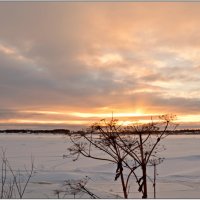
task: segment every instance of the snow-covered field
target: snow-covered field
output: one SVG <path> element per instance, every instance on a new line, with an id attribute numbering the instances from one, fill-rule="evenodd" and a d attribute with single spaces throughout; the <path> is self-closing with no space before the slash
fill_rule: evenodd
<path id="1" fill-rule="evenodd" d="M 27 188 L 24 198 L 56 198 L 56 197 L 53 191 L 60 188 L 64 180 L 71 179 L 79 179 L 87 176 L 91 178 L 88 183 L 88 187 L 93 192 L 103 198 L 113 198 L 122 197 L 122 192 L 119 182 L 114 180 L 115 167 L 111 164 L 100 161 L 82 158 L 75 162 L 70 159 L 63 158 L 63 154 L 65 154 L 69 145 L 68 139 L 62 135 L 40 135 L 0 134 L 0 147 L 6 149 L 6 155 L 13 169 L 24 169 L 24 166 L 29 169 L 31 161 L 31 156 L 34 158 L 35 172 Z M 160 155 L 166 158 L 163 163 L 158 166 L 157 198 L 200 198 L 200 136 L 190 136 L 185 135 L 181 136 L 170 136 L 163 141 L 166 148 Z M 142 194 L 138 194 L 134 181 L 132 180 L 132 188 L 130 195 L 131 198 L 140 198 Z M 153 191 L 151 182 L 148 186 Z M 153 197 L 152 191 L 148 197 Z"/>

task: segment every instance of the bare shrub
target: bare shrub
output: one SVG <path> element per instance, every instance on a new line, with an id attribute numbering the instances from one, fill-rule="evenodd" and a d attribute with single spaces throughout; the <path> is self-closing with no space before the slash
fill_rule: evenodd
<path id="1" fill-rule="evenodd" d="M 152 164 L 150 163 L 151 159 L 157 159 L 160 148 L 159 144 L 161 140 L 162 140 L 168 136 L 170 132 L 168 129 L 172 131 L 176 129 L 176 124 L 172 123 L 175 116 L 171 115 L 161 115 L 156 123 L 152 119 L 150 123 L 143 124 L 135 123 L 130 126 L 125 126 L 119 125 L 118 120 L 112 118 L 109 122 L 104 119 L 97 123 L 95 123 L 89 128 L 85 131 L 78 132 L 73 134 L 72 133 L 70 137 L 72 145 L 69 149 L 68 147 L 69 153 L 67 157 L 73 156 L 75 161 L 81 156 L 99 160 L 106 161 L 115 165 L 116 171 L 114 179 L 116 180 L 120 179 L 121 185 L 123 192 L 124 198 L 128 198 L 130 185 L 129 181 L 131 177 L 134 177 L 138 185 L 138 191 L 142 193 L 142 198 L 147 198 L 148 191 L 147 188 L 147 167 Z M 93 150 L 100 151 L 102 156 L 97 156 L 98 154 Z"/>
<path id="2" fill-rule="evenodd" d="M 86 186 L 89 180 L 89 177 L 85 177 L 85 178 L 77 180 L 66 180 L 63 185 L 61 189 L 57 190 L 54 190 L 55 195 L 59 198 L 65 198 L 69 195 L 72 195 L 75 199 L 78 194 L 80 199 L 81 198 L 83 194 L 87 194 L 89 197 L 94 199 L 99 198 L 99 197 L 92 192 L 91 193 L 90 189 Z"/>
<path id="3" fill-rule="evenodd" d="M 6 156 L 6 154 L 4 150 L 2 150 L 2 154 L 0 159 L 1 163 L 1 170 L 0 189 L 0 198 L 3 199 L 19 198 L 22 199 L 25 193 L 27 187 L 30 180 L 33 175 L 34 169 L 34 163 L 32 158 L 31 161 L 31 169 L 29 170 L 28 171 L 25 167 L 25 174 L 22 174 L 20 170 L 13 170 Z"/>

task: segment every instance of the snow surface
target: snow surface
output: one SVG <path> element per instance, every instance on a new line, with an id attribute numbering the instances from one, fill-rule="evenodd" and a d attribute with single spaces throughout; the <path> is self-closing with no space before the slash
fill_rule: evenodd
<path id="1" fill-rule="evenodd" d="M 72 179 L 79 179 L 88 176 L 90 179 L 87 186 L 93 192 L 102 198 L 119 198 L 123 197 L 119 181 L 114 181 L 115 167 L 110 163 L 84 158 L 82 158 L 77 161 L 73 162 L 71 158 L 63 158 L 63 154 L 67 153 L 67 149 L 70 145 L 69 141 L 66 136 L 60 135 L 31 135 L 9 134 L 0 134 L 0 148 L 6 149 L 6 156 L 14 170 L 29 168 L 31 163 L 31 157 L 35 158 L 34 159 L 35 172 L 27 188 L 24 198 L 56 198 L 54 190 L 59 189 L 65 180 Z M 168 136 L 162 143 L 167 149 L 159 154 L 165 158 L 164 162 L 158 166 L 157 198 L 200 198 L 200 135 L 192 135 L 177 135 L 175 136 Z M 134 179 L 131 182 L 130 198 L 141 198 L 141 194 L 137 192 L 137 186 Z M 149 198 L 153 197 L 153 192 L 152 183 L 149 181 L 148 186 L 150 191 Z"/>

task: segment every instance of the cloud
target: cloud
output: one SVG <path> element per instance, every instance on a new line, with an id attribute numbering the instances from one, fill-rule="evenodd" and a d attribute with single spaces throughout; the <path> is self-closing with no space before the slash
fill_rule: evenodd
<path id="1" fill-rule="evenodd" d="M 198 93 L 200 80 L 198 75 L 200 60 L 199 40 L 200 22 L 199 5 L 195 3 L 155 2 L 148 3 L 142 2 L 94 3 L 50 2 L 17 2 L 0 2 L 0 24 L 1 28 L 0 41 L 0 90 L 1 96 L 0 109 L 24 110 L 28 109 L 45 110 L 89 111 L 94 112 L 107 106 L 107 112 L 114 110 L 135 110 L 141 106 L 145 112 L 159 112 L 198 113 L 200 97 Z M 15 112 L 5 116 L 6 120 L 11 115 L 16 116 Z M 30 116 L 31 119 L 39 116 Z M 21 117 L 21 113 L 16 114 Z"/>

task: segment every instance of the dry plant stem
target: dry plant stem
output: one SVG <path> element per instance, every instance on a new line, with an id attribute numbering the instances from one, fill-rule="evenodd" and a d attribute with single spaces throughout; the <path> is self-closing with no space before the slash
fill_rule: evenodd
<path id="1" fill-rule="evenodd" d="M 118 165 L 121 179 L 122 189 L 123 187 L 124 198 L 126 198 L 127 200 L 128 196 L 127 189 L 124 178 L 123 171 L 122 163 L 122 159 L 120 155 L 120 152 L 116 145 L 116 143 L 113 139 L 112 143 L 113 141 L 113 145 L 116 151 L 118 158 Z"/>
<path id="2" fill-rule="evenodd" d="M 165 134 L 169 124 L 169 120 L 168 122 L 167 120 L 166 125 L 163 131 L 157 139 L 156 143 L 153 145 L 153 147 L 148 155 L 147 162 L 147 164 L 155 148 L 162 138 L 163 135 Z"/>
<path id="3" fill-rule="evenodd" d="M 143 189 L 143 194 L 142 198 L 147 198 L 147 181 L 146 177 L 147 179 L 146 170 L 146 162 L 144 156 L 143 146 L 142 142 L 143 143 L 142 139 L 142 135 L 143 134 L 139 133 L 139 138 L 141 146 L 140 144 L 141 163 L 142 173 L 143 183 L 142 181 Z"/>
<path id="4" fill-rule="evenodd" d="M 78 152 L 83 155 L 85 157 L 86 157 L 98 160 L 102 160 L 116 163 L 116 162 L 110 159 L 100 158 L 102 157 L 96 157 L 91 155 L 90 150 L 88 154 L 86 151 L 82 150 L 80 151 Z M 86 139 L 91 143 L 89 144 L 93 144 L 94 146 L 107 153 L 105 150 L 99 147 L 95 144 L 89 141 L 87 137 L 83 137 Z M 76 144 L 72 138 L 70 136 L 70 139 L 75 146 Z M 110 153 L 109 155 L 111 156 L 116 160 Z"/>
<path id="5" fill-rule="evenodd" d="M 87 177 L 84 178 L 79 180 L 69 180 L 65 181 L 65 183 L 63 185 L 64 189 L 62 190 L 56 190 L 55 193 L 60 199 L 60 193 L 64 193 L 63 197 L 61 198 L 65 198 L 68 195 L 73 195 L 74 197 L 75 198 L 77 194 L 82 195 L 78 197 L 81 198 L 83 194 L 85 194 L 89 195 L 92 199 L 96 199 L 99 198 L 99 197 L 90 191 L 86 186 L 88 182 L 89 178 Z"/>
<path id="6" fill-rule="evenodd" d="M 143 141 L 142 135 L 144 132 L 143 128 L 140 132 L 139 127 L 134 127 L 139 136 L 139 143 L 140 155 L 141 157 L 139 161 L 135 155 L 129 154 L 140 164 L 142 172 L 142 177 L 137 181 L 139 186 L 139 192 L 140 190 L 143 194 L 142 198 L 147 198 L 147 192 L 148 194 L 147 185 L 147 165 L 149 161 L 150 158 L 154 152 L 154 151 L 161 139 L 163 139 L 167 136 L 166 131 L 168 127 L 170 121 L 166 119 L 165 124 L 166 122 L 164 129 L 160 134 L 156 141 L 151 148 L 150 151 L 144 151 L 145 142 L 150 138 L 151 133 L 153 129 L 153 127 L 155 127 L 153 123 L 147 128 L 149 128 L 148 131 L 149 133 L 145 139 Z M 140 184 L 141 180 L 143 182 Z M 138 180 L 137 178 L 136 180 Z"/>
<path id="7" fill-rule="evenodd" d="M 154 200 L 156 197 L 156 163 L 154 163 L 154 179 L 153 183 L 154 193 Z"/>
<path id="8" fill-rule="evenodd" d="M 128 198 L 129 190 L 129 181 L 132 176 L 135 178 L 139 188 L 138 191 L 142 193 L 142 198 L 148 198 L 147 177 L 147 168 L 150 158 L 156 157 L 159 142 L 167 136 L 167 130 L 172 118 L 171 116 L 164 115 L 160 118 L 165 120 L 163 123 L 156 123 L 158 124 L 152 122 L 148 124 L 138 125 L 129 126 L 125 128 L 117 125 L 116 120 L 112 118 L 110 122 L 106 122 L 105 119 L 91 126 L 91 129 L 84 132 L 77 137 L 73 136 L 70 138 L 74 146 L 70 150 L 70 154 L 77 157 L 78 160 L 80 154 L 81 155 L 94 159 L 106 161 L 110 162 L 115 163 L 117 168 L 116 171 L 115 181 L 120 177 L 124 198 Z M 106 157 L 99 157 L 95 155 L 92 155 L 94 149 L 103 152 Z M 152 140 L 151 134 L 157 134 L 157 140 Z M 124 176 L 124 170 L 128 171 L 128 176 Z M 138 170 L 141 170 L 142 176 L 138 174 Z M 159 130 L 163 127 L 162 131 Z"/>
<path id="9" fill-rule="evenodd" d="M 19 177 L 17 180 L 17 175 L 15 174 L 14 173 L 9 163 L 8 164 L 9 169 L 13 176 L 14 182 L 18 192 L 20 199 L 22 199 L 26 189 L 31 177 L 32 177 L 33 173 L 33 168 L 34 168 L 33 164 L 33 160 L 31 164 L 31 169 L 30 173 L 27 173 L 27 177 L 28 177 L 26 180 L 24 185 L 22 189 L 21 177 L 20 179 L 21 175 L 20 171 L 18 171 L 18 177 Z"/>
<path id="10" fill-rule="evenodd" d="M 27 174 L 26 176 L 27 178 L 24 185 L 23 186 L 21 178 L 22 175 L 19 170 L 18 173 L 14 173 L 14 172 L 9 162 L 6 157 L 5 152 L 6 151 L 2 150 L 2 155 L 1 162 L 2 160 L 1 168 L 2 166 L 1 172 L 2 170 L 1 179 L 1 190 L 0 197 L 3 198 L 7 198 L 12 199 L 10 198 L 15 198 L 19 197 L 20 199 L 24 197 L 23 196 L 24 194 L 31 177 L 32 177 L 33 173 L 33 159 L 31 162 L 31 170 L 29 173 L 26 169 Z M 11 175 L 13 176 L 10 178 L 7 176 L 8 172 Z"/>
<path id="11" fill-rule="evenodd" d="M 84 192 L 85 191 L 88 195 L 89 194 L 90 197 L 91 195 L 91 198 L 95 199 L 99 199 L 99 197 L 91 192 L 85 187 L 82 188 Z"/>
<path id="12" fill-rule="evenodd" d="M 123 156 L 121 156 L 119 147 L 116 145 L 116 141 L 113 137 L 112 139 L 109 138 L 111 133 L 109 131 L 110 129 L 112 133 L 113 131 L 112 125 L 111 127 L 110 125 L 108 130 L 107 126 L 105 131 L 101 128 L 99 128 L 100 133 L 101 133 L 104 138 L 109 140 L 109 144 L 111 145 L 105 146 L 104 147 L 103 143 L 99 142 L 98 143 L 94 141 L 93 142 L 92 131 L 89 137 L 88 134 L 83 135 L 83 137 L 88 143 L 89 141 L 89 149 L 87 153 L 84 149 L 77 149 L 77 152 L 82 155 L 86 157 L 92 158 L 94 159 L 108 161 L 117 164 L 117 169 L 116 174 L 117 172 L 118 176 L 116 179 L 120 176 L 121 183 L 123 191 L 124 197 L 124 198 L 128 198 L 127 185 L 125 179 L 124 180 L 122 161 L 123 163 L 123 157 L 126 158 Z M 111 159 L 107 158 L 103 158 L 91 155 L 91 146 L 92 146 L 102 151 L 111 157 Z M 72 137 L 70 138 L 73 144 L 77 147 L 79 147 L 74 139 Z"/>

